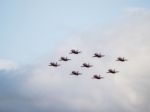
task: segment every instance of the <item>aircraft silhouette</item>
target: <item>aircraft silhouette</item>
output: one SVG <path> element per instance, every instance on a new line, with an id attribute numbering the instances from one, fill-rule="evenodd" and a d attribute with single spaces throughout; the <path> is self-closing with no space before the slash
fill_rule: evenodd
<path id="1" fill-rule="evenodd" d="M 60 66 L 60 64 L 57 64 L 57 61 L 56 63 L 52 62 L 47 66 L 51 66 L 56 67 Z"/>
<path id="2" fill-rule="evenodd" d="M 128 60 L 123 57 L 118 57 L 116 61 L 120 61 L 123 62 Z"/>
<path id="3" fill-rule="evenodd" d="M 116 71 L 114 68 L 114 70 L 112 69 L 108 69 L 108 72 L 106 73 L 110 73 L 114 74 L 119 72 L 120 71 Z"/>
<path id="4" fill-rule="evenodd" d="M 93 77 L 91 78 L 96 79 L 100 79 L 105 78 L 100 76 L 100 75 L 93 75 Z"/>
<path id="5" fill-rule="evenodd" d="M 84 67 L 89 68 L 93 66 L 88 63 L 83 63 L 81 67 Z"/>
<path id="6" fill-rule="evenodd" d="M 82 52 L 77 50 L 72 49 L 69 54 L 78 54 Z"/>
<path id="7" fill-rule="evenodd" d="M 67 61 L 72 60 L 67 58 L 67 57 L 61 57 L 59 61 Z"/>
<path id="8" fill-rule="evenodd" d="M 95 53 L 93 57 L 101 58 L 105 56 L 106 55 L 102 55 L 101 53 Z"/>
<path id="9" fill-rule="evenodd" d="M 77 71 L 73 71 L 72 70 L 71 75 L 76 75 L 77 76 L 82 74 Z"/>

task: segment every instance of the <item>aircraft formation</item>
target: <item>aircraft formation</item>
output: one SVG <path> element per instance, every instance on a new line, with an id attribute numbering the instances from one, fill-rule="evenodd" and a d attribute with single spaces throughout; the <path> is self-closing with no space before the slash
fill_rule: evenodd
<path id="1" fill-rule="evenodd" d="M 82 52 L 78 50 L 73 49 L 71 50 L 70 50 L 69 54 L 73 54 L 76 55 L 82 53 Z M 96 53 L 91 57 L 96 58 L 102 58 L 106 55 L 104 55 L 100 53 Z M 55 67 L 57 67 L 62 66 L 56 62 L 50 62 L 48 66 Z M 119 72 L 119 71 L 114 70 L 116 69 L 107 69 L 109 70 L 105 73 L 115 74 Z M 59 61 L 62 61 L 66 62 L 72 60 L 70 58 L 64 57 L 60 57 Z M 94 66 L 88 63 L 84 63 L 80 66 L 86 68 L 90 68 Z M 123 57 L 119 57 L 115 60 L 117 61 L 122 62 L 129 61 Z M 78 71 L 72 71 L 70 75 L 73 75 L 78 76 L 83 74 Z M 92 79 L 102 79 L 105 78 L 100 75 L 94 74 L 96 75 L 93 75 Z"/>

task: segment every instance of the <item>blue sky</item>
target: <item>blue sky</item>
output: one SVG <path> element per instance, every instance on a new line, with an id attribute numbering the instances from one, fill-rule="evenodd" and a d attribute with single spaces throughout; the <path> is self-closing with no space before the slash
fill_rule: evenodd
<path id="1" fill-rule="evenodd" d="M 0 112 L 111 112 L 150 112 L 150 74 L 150 62 L 150 4 L 150 0 L 52 0 L 0 0 Z M 74 55 L 67 53 L 73 48 L 83 51 L 78 55 Z M 49 67 L 47 63 L 57 61 L 61 65 L 57 68 Z M 92 57 L 95 52 L 99 52 L 105 55 L 103 58 L 99 59 Z M 85 62 L 89 63 L 94 66 L 86 70 L 80 65 Z M 69 74 L 74 70 L 81 71 L 82 75 L 75 77 Z M 119 56 L 127 58 L 127 62 L 122 63 L 115 61 Z M 66 56 L 72 60 L 66 62 L 58 61 L 61 56 Z M 120 72 L 113 75 L 107 73 L 107 69 L 115 69 Z M 105 77 L 101 80 L 96 80 L 91 77 L 96 74 Z"/>
<path id="2" fill-rule="evenodd" d="M 150 4 L 149 0 L 91 0 L 0 0 L 0 40 L 0 59 L 9 59 L 21 64 L 30 63 L 35 59 L 50 52 L 55 49 L 59 43 L 66 39 L 74 32 L 80 32 L 84 31 L 88 29 L 94 28 L 94 26 L 103 26 L 108 24 L 112 22 L 115 22 L 116 18 L 120 17 L 126 8 L 139 7 L 149 8 Z"/>

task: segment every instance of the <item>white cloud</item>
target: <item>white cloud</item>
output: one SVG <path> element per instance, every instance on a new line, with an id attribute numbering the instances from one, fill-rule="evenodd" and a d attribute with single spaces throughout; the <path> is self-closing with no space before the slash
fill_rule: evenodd
<path id="1" fill-rule="evenodd" d="M 0 110 L 6 111 L 13 110 L 18 112 L 22 109 L 18 108 L 18 104 L 26 111 L 32 112 L 36 110 L 40 112 L 44 111 L 63 112 L 97 112 L 101 111 L 106 112 L 112 111 L 113 112 L 119 111 L 124 112 L 139 112 L 143 111 L 147 112 L 150 111 L 149 98 L 150 91 L 149 87 L 150 85 L 149 81 L 150 77 L 149 74 L 150 58 L 150 45 L 149 47 L 150 39 L 149 40 L 150 32 L 149 33 L 150 26 L 150 13 L 143 13 L 143 11 L 135 11 L 125 17 L 128 18 L 113 24 L 110 28 L 106 28 L 100 31 L 97 28 L 96 31 L 90 31 L 78 34 L 72 37 L 66 42 L 62 42 L 59 50 L 55 52 L 53 56 L 49 59 L 49 58 L 42 60 L 36 65 L 31 66 L 31 68 L 25 67 L 17 71 L 19 72 L 11 72 L 11 74 L 17 74 L 10 78 L 8 77 L 9 73 L 2 72 L 2 75 L 0 75 L 1 82 L 0 89 L 4 89 L 0 95 L 1 100 L 0 101 Z M 57 68 L 49 68 L 47 65 L 50 60 L 58 60 L 59 56 L 64 56 L 69 56 L 72 60 L 66 63 L 61 62 L 61 67 Z M 73 48 L 81 49 L 84 53 L 74 56 L 68 54 L 69 50 Z M 92 54 L 96 52 L 102 52 L 107 56 L 102 59 L 95 59 L 91 58 Z M 121 72 L 115 75 L 108 75 L 106 72 L 108 68 L 115 68 Z M 83 62 L 88 62 L 94 65 L 94 67 L 90 69 L 86 70 L 80 67 Z M 115 61 L 117 56 L 123 56 L 127 57 L 129 61 L 124 63 L 119 63 Z M 105 78 L 102 80 L 95 80 L 91 79 L 92 75 L 98 73 L 102 74 Z M 77 70 L 82 71 L 83 75 L 76 77 L 69 75 L 72 70 Z M 9 102 L 13 102 L 13 106 L 9 105 Z"/>
<path id="2" fill-rule="evenodd" d="M 2 59 L 0 59 L 0 70 L 9 70 L 16 69 L 18 65 L 14 62 L 10 60 Z"/>

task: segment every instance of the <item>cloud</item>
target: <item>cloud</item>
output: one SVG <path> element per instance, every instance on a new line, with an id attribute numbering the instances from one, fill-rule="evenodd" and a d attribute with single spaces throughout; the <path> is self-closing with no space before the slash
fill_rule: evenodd
<path id="1" fill-rule="evenodd" d="M 14 62 L 6 59 L 0 59 L 0 70 L 7 70 L 16 69 L 18 65 Z"/>
<path id="2" fill-rule="evenodd" d="M 72 36 L 66 41 L 62 42 L 57 51 L 52 54 L 51 53 L 52 57 L 43 59 L 35 64 L 31 65 L 24 66 L 10 71 L 7 68 L 7 71 L 0 71 L 0 111 L 4 112 L 8 112 L 12 111 L 17 112 L 35 112 L 49 112 L 47 111 L 56 112 L 97 112 L 101 111 L 106 112 L 112 111 L 113 112 L 119 111 L 124 112 L 139 112 L 143 111 L 147 112 L 150 111 L 150 106 L 149 97 L 150 92 L 149 85 L 150 73 L 149 69 L 150 63 L 150 45 L 149 47 L 150 39 L 149 40 L 150 32 L 149 33 L 150 26 L 150 15 L 149 11 L 145 10 L 139 11 L 134 11 L 128 15 L 123 17 L 126 18 L 119 21 L 106 28 L 95 29 L 85 32 L 80 33 Z M 46 61 L 53 61 L 58 60 L 59 56 L 63 56 L 62 55 L 70 57 L 72 60 L 66 63 L 61 62 L 61 67 L 57 68 L 50 68 L 47 66 L 48 62 Z M 82 49 L 83 53 L 76 56 L 70 55 L 69 56 L 68 51 L 72 48 Z M 92 54 L 96 52 L 101 52 L 107 56 L 100 60 L 91 58 Z M 83 62 L 88 62 L 94 65 L 94 67 L 90 69 L 86 70 L 80 67 Z M 119 63 L 115 61 L 117 56 L 123 56 L 127 57 L 129 61 L 124 63 Z M 117 75 L 108 75 L 106 72 L 108 68 L 114 68 L 120 71 Z M 91 80 L 92 75 L 98 73 L 102 74 L 105 78 L 102 80 Z M 76 77 L 69 75 L 72 70 L 77 70 L 82 71 L 83 75 Z"/>

